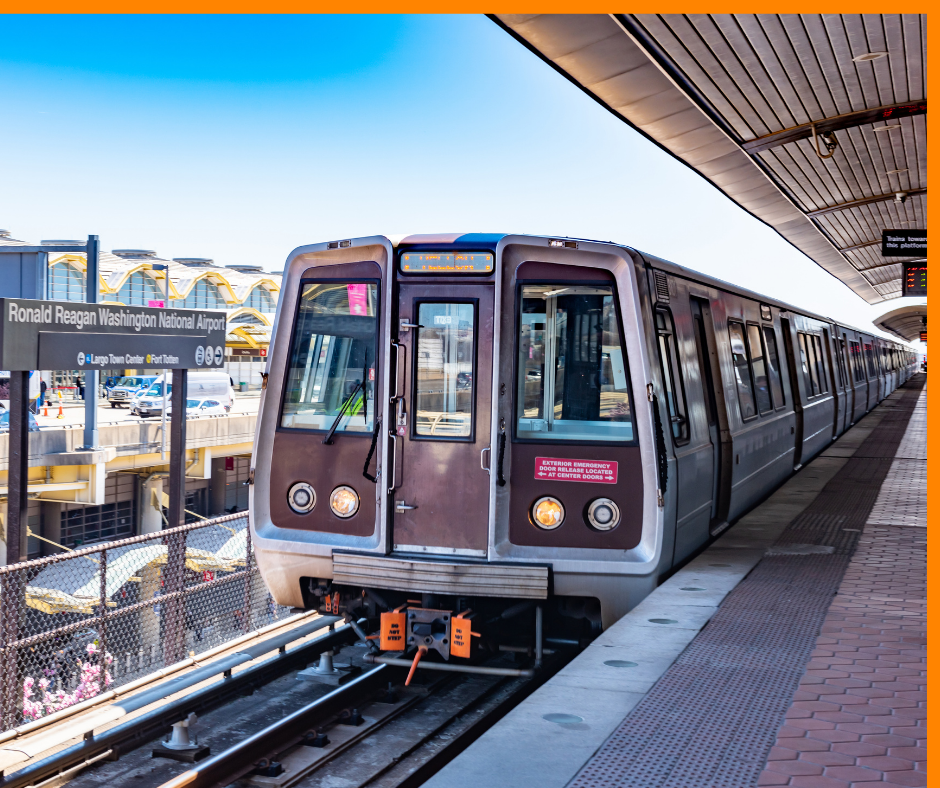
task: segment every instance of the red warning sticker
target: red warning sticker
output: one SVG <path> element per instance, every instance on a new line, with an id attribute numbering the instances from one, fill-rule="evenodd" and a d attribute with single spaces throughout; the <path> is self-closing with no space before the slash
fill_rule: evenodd
<path id="1" fill-rule="evenodd" d="M 605 461 L 536 457 L 534 478 L 541 480 L 549 480 L 613 484 L 617 483 L 618 463 L 614 461 Z"/>

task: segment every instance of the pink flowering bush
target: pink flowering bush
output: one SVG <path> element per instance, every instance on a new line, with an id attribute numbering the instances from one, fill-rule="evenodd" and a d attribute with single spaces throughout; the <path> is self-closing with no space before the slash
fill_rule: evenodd
<path id="1" fill-rule="evenodd" d="M 68 692 L 61 690 L 50 692 L 51 680 L 47 677 L 40 678 L 38 685 L 30 675 L 25 678 L 23 686 L 23 714 L 27 720 L 32 721 L 57 711 L 64 709 L 82 701 L 96 696 L 102 690 L 99 683 L 102 666 L 100 659 L 97 664 L 90 662 L 79 662 L 80 673 L 79 682 L 74 691 Z M 105 688 L 111 685 L 112 678 L 107 668 L 113 663 L 113 656 L 105 651 L 104 658 L 104 677 L 103 684 Z M 89 643 L 85 648 L 90 659 L 98 653 L 97 643 Z"/>

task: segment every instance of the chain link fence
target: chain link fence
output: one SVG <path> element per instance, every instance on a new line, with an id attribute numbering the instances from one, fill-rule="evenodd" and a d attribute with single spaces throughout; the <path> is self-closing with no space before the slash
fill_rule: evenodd
<path id="1" fill-rule="evenodd" d="M 246 513 L 239 513 L 0 568 L 0 730 L 6 730 L 58 711 L 287 616 L 290 609 L 274 604 L 254 563 Z"/>

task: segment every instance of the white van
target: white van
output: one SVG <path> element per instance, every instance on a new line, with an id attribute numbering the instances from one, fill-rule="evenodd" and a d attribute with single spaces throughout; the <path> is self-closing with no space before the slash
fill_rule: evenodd
<path id="1" fill-rule="evenodd" d="M 220 402 L 224 408 L 226 413 L 230 412 L 234 402 L 234 393 L 229 374 L 223 371 L 198 371 L 190 370 L 188 374 L 187 389 L 187 399 L 198 399 L 211 398 Z M 157 416 L 162 414 L 163 400 L 163 375 L 159 375 L 150 387 L 135 396 L 131 403 L 131 411 L 140 417 Z M 169 396 L 172 391 L 172 375 L 171 373 L 167 390 L 167 403 L 169 407 Z"/>

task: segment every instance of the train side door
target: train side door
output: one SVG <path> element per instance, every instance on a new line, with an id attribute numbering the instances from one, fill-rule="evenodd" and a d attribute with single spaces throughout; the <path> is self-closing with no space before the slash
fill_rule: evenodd
<path id="1" fill-rule="evenodd" d="M 730 434 L 727 426 L 722 387 L 717 383 L 721 380 L 718 364 L 718 357 L 708 300 L 692 297 L 690 303 L 693 322 L 693 333 L 699 369 L 709 439 L 712 451 L 712 502 L 710 520 L 710 534 L 715 535 L 725 527 L 730 496 Z M 723 436 L 729 436 L 727 440 L 723 440 Z"/>
<path id="2" fill-rule="evenodd" d="M 793 336 L 789 319 L 781 317 L 781 325 L 784 341 L 788 372 L 795 417 L 794 464 L 795 469 L 801 467 L 802 459 L 804 427 L 803 400 L 797 372 L 798 366 L 796 359 Z"/>
<path id="3" fill-rule="evenodd" d="M 394 448 L 395 479 L 390 484 L 394 514 L 391 545 L 397 551 L 485 557 L 488 539 L 491 393 L 492 377 L 494 291 L 491 285 L 401 283 L 399 294 L 398 396 L 394 398 L 390 417 Z"/>

